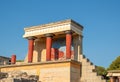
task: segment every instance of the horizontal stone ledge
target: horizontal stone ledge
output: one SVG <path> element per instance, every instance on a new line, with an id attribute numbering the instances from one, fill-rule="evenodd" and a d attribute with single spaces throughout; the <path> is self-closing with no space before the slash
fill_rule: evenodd
<path id="1" fill-rule="evenodd" d="M 34 63 L 26 63 L 18 65 L 17 64 L 11 65 L 0 66 L 0 68 L 15 67 L 28 66 L 35 65 L 39 65 L 50 64 L 63 63 L 68 63 L 68 62 L 76 64 L 80 64 L 81 66 L 81 62 L 69 59 L 65 60 L 59 61 L 61 60 L 51 61 L 40 62 Z"/>

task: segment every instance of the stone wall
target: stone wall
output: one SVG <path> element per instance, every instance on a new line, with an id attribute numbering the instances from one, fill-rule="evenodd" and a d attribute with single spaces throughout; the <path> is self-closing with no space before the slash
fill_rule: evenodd
<path id="1" fill-rule="evenodd" d="M 80 76 L 80 62 L 75 61 L 71 60 L 64 60 L 62 61 L 50 61 L 46 62 L 32 63 L 28 64 L 16 65 L 4 66 L 0 67 L 0 71 L 6 73 L 7 73 L 11 76 L 8 77 L 16 78 L 23 77 L 20 75 L 26 76 L 28 76 L 26 77 L 33 75 L 38 76 L 40 77 L 37 77 L 40 82 L 74 82 L 74 80 L 78 80 L 75 82 L 79 82 Z M 71 77 L 74 77 L 72 80 Z M 76 77 L 73 75 L 77 75 Z M 19 79 L 18 80 L 19 82 Z"/>

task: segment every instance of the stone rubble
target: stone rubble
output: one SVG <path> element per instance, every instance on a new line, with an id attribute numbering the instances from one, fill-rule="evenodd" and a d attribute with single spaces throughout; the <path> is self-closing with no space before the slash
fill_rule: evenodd
<path id="1" fill-rule="evenodd" d="M 34 75 L 29 75 L 25 72 L 19 71 L 10 71 L 12 72 L 4 73 L 0 72 L 0 82 L 38 82 L 38 76 Z"/>

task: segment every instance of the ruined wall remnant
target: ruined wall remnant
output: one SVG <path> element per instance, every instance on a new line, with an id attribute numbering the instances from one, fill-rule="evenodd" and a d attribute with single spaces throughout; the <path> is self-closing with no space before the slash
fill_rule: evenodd
<path id="1" fill-rule="evenodd" d="M 34 75 L 29 75 L 25 72 L 17 71 L 10 71 L 12 72 L 4 73 L 0 73 L 0 82 L 38 82 L 38 76 Z"/>

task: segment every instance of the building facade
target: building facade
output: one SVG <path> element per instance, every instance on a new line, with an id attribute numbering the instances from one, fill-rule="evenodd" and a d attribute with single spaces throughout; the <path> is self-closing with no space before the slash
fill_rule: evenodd
<path id="1" fill-rule="evenodd" d="M 7 57 L 1 56 L 0 57 L 0 66 L 3 65 L 9 65 L 11 61 L 11 59 Z"/>
<path id="2" fill-rule="evenodd" d="M 97 75 L 97 73 L 93 71 L 95 69 L 95 65 L 93 65 L 93 63 L 89 61 L 90 60 L 83 55 L 82 44 L 82 40 L 83 36 L 82 32 L 83 30 L 83 26 L 76 22 L 70 19 L 68 20 L 60 21 L 42 25 L 25 28 L 25 33 L 23 36 L 24 38 L 28 40 L 28 53 L 23 63 L 20 65 L 15 64 L 15 63 L 9 66 L 4 66 L 0 67 L 0 71 L 2 72 L 6 72 L 19 71 L 22 73 L 27 73 L 27 75 L 34 75 L 38 77 L 38 79 L 37 77 L 38 82 L 105 82 L 105 80 L 101 78 L 103 77 Z M 12 76 L 15 77 L 15 75 Z"/>
<path id="3" fill-rule="evenodd" d="M 109 70 L 107 76 L 110 78 L 110 82 L 120 82 L 120 70 Z"/>

